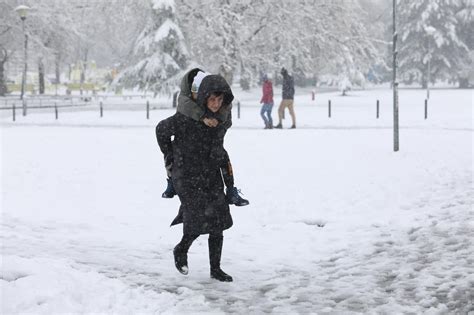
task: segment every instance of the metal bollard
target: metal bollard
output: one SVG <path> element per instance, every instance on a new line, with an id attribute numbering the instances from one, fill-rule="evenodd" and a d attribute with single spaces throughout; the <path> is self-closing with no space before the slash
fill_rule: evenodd
<path id="1" fill-rule="evenodd" d="M 376 105 L 376 118 L 379 119 L 379 100 L 377 100 Z"/>
<path id="2" fill-rule="evenodd" d="M 12 106 L 13 114 L 13 121 L 17 120 L 16 119 L 16 106 L 14 102 L 13 104 L 13 108 Z"/>
<path id="3" fill-rule="evenodd" d="M 23 112 L 23 116 L 26 116 L 27 114 L 27 103 L 25 99 L 26 98 L 23 98 L 22 103 Z"/>
<path id="4" fill-rule="evenodd" d="M 425 120 L 427 119 L 428 113 L 428 99 L 425 99 L 424 115 Z"/>
<path id="5" fill-rule="evenodd" d="M 238 115 L 238 119 L 240 119 L 240 114 L 241 110 L 240 105 L 240 101 L 237 102 Z"/>
<path id="6" fill-rule="evenodd" d="M 328 117 L 331 118 L 331 100 L 329 100 L 328 103 Z"/>
<path id="7" fill-rule="evenodd" d="M 100 117 L 103 117 L 103 102 L 100 102 Z"/>
<path id="8" fill-rule="evenodd" d="M 55 119 L 58 120 L 58 109 L 56 101 L 55 104 Z"/>
<path id="9" fill-rule="evenodd" d="M 150 108 L 149 101 L 147 101 L 146 106 L 146 116 L 148 120 L 149 118 L 149 114 Z"/>

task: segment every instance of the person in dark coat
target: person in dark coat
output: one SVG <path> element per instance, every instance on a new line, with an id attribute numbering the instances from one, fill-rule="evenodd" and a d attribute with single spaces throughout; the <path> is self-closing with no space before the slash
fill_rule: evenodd
<path id="1" fill-rule="evenodd" d="M 294 83 L 293 77 L 289 75 L 286 69 L 282 67 L 281 72 L 282 77 L 283 75 L 282 96 L 282 100 L 279 107 L 278 111 L 279 117 L 279 123 L 275 128 L 282 129 L 282 121 L 284 114 L 285 108 L 288 108 L 292 119 L 292 129 L 296 128 L 296 121 L 294 109 L 294 96 L 295 92 Z"/>
<path id="2" fill-rule="evenodd" d="M 178 100 L 177 112 L 195 120 L 203 123 L 210 127 L 215 127 L 221 124 L 223 128 L 224 136 L 227 129 L 231 127 L 232 123 L 232 116 L 231 114 L 232 104 L 222 108 L 211 117 L 206 117 L 206 109 L 196 104 L 199 87 L 202 81 L 208 74 L 198 68 L 194 68 L 185 74 L 181 82 L 181 89 Z M 226 188 L 226 198 L 229 204 L 240 206 L 246 206 L 250 202 L 239 195 L 240 191 L 234 184 L 234 179 L 232 166 L 227 151 L 224 150 L 225 158 L 225 162 L 221 168 L 222 175 Z M 174 189 L 170 171 L 172 166 L 171 164 L 166 164 L 168 176 L 168 184 L 166 189 L 162 196 L 164 198 L 173 198 L 176 193 Z"/>
<path id="3" fill-rule="evenodd" d="M 232 277 L 224 272 L 220 267 L 221 256 L 223 244 L 223 231 L 231 227 L 233 223 L 229 208 L 224 192 L 220 169 L 226 157 L 223 142 L 226 129 L 222 124 L 212 128 L 178 112 L 172 116 L 160 122 L 156 128 L 156 135 L 159 146 L 165 157 L 165 163 L 172 163 L 171 176 L 174 186 L 181 203 L 177 217 L 173 220 L 172 225 L 183 223 L 183 237 L 173 250 L 176 267 L 181 274 L 188 274 L 187 253 L 193 241 L 200 235 L 209 234 L 208 240 L 211 278 L 221 281 L 233 281 Z M 197 95 L 197 105 L 204 110 L 206 117 L 214 118 L 229 107 L 234 97 L 230 88 L 224 78 L 218 75 L 209 75 L 203 79 Z"/>

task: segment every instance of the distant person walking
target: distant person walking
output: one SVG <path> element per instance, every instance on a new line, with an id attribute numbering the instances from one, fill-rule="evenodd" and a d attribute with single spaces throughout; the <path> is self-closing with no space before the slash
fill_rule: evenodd
<path id="1" fill-rule="evenodd" d="M 284 67 L 280 70 L 283 77 L 282 96 L 282 100 L 278 109 L 279 121 L 278 125 L 274 127 L 280 129 L 282 128 L 282 120 L 284 116 L 284 112 L 285 108 L 288 108 L 292 119 L 292 124 L 291 129 L 296 128 L 296 121 L 294 109 L 294 96 L 295 92 L 294 85 L 294 81 L 293 77 L 288 74 L 287 70 Z"/>
<path id="2" fill-rule="evenodd" d="M 262 106 L 260 114 L 263 120 L 265 125 L 265 129 L 273 129 L 273 122 L 271 114 L 274 103 L 273 98 L 273 89 L 272 82 L 265 73 L 263 76 L 262 94 L 263 93 L 260 103 L 262 104 Z"/>

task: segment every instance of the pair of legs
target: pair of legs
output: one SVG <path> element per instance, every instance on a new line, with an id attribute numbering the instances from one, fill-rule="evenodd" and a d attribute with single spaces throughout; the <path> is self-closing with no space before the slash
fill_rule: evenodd
<path id="1" fill-rule="evenodd" d="M 261 110 L 260 114 L 265 124 L 265 129 L 272 129 L 273 127 L 273 122 L 271 114 L 273 106 L 273 103 L 264 103 L 261 109 Z"/>
<path id="2" fill-rule="evenodd" d="M 209 234 L 208 243 L 209 252 L 210 272 L 210 277 L 220 281 L 229 282 L 233 281 L 232 277 L 224 272 L 220 267 L 221 256 L 223 244 L 223 236 L 222 231 L 218 232 L 213 232 Z M 188 272 L 187 253 L 192 244 L 200 235 L 183 234 L 181 241 L 176 246 L 173 251 L 175 263 L 175 265 L 179 272 L 186 275 Z"/>
<path id="3" fill-rule="evenodd" d="M 294 109 L 294 100 L 290 99 L 283 99 L 280 104 L 278 111 L 279 118 L 279 122 L 276 128 L 282 128 L 282 120 L 284 116 L 285 107 L 286 108 L 288 108 L 292 119 L 292 124 L 291 128 L 296 128 L 296 121 Z"/>
<path id="4" fill-rule="evenodd" d="M 233 204 L 237 206 L 245 206 L 249 204 L 249 201 L 243 198 L 239 195 L 240 191 L 234 185 L 233 169 L 228 156 L 227 152 L 225 150 L 225 157 L 226 163 L 221 168 L 221 172 L 224 183 L 226 187 L 226 199 L 229 204 Z M 171 177 L 171 166 L 167 166 L 168 182 L 167 187 L 165 191 L 162 195 L 163 198 L 173 198 L 176 194 Z"/>

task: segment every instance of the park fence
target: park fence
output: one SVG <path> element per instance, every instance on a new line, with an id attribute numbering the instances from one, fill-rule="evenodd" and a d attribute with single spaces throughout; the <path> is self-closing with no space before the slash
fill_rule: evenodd
<path id="1" fill-rule="evenodd" d="M 55 119 L 59 119 L 59 115 L 60 111 L 89 111 L 98 110 L 99 117 L 103 117 L 105 110 L 144 111 L 146 119 L 149 119 L 151 110 L 176 107 L 176 97 L 173 97 L 173 102 L 166 105 L 150 100 L 150 98 L 143 95 L 95 95 L 91 96 L 53 95 L 40 95 L 42 96 L 27 97 L 22 100 L 17 97 L 8 96 L 6 97 L 0 97 L 0 110 L 5 113 L 5 111 L 10 111 L 13 122 L 20 112 L 24 117 L 33 112 L 42 112 L 50 110 L 54 113 Z"/>
<path id="2" fill-rule="evenodd" d="M 173 97 L 173 101 L 166 105 L 160 104 L 157 102 L 151 102 L 149 97 L 142 95 L 104 95 L 84 96 L 60 95 L 62 96 L 50 95 L 44 95 L 40 96 L 28 97 L 23 100 L 10 96 L 0 98 L 0 111 L 11 111 L 12 119 L 14 122 L 19 111 L 25 116 L 31 111 L 38 111 L 53 110 L 55 119 L 59 119 L 59 111 L 82 111 L 86 110 L 90 111 L 97 110 L 100 117 L 104 117 L 105 110 L 112 111 L 122 110 L 129 111 L 144 111 L 146 119 L 150 119 L 150 111 L 157 109 L 168 109 L 172 107 L 176 107 L 176 97 Z M 337 103 L 334 103 L 330 98 L 327 104 L 327 114 L 328 118 L 333 118 L 335 108 L 337 111 Z M 380 119 L 380 100 L 376 99 L 374 106 L 374 115 L 376 119 Z M 237 110 L 237 118 L 241 119 L 241 102 L 237 100 L 234 104 Z M 428 119 L 428 99 L 424 99 L 424 119 Z"/>

